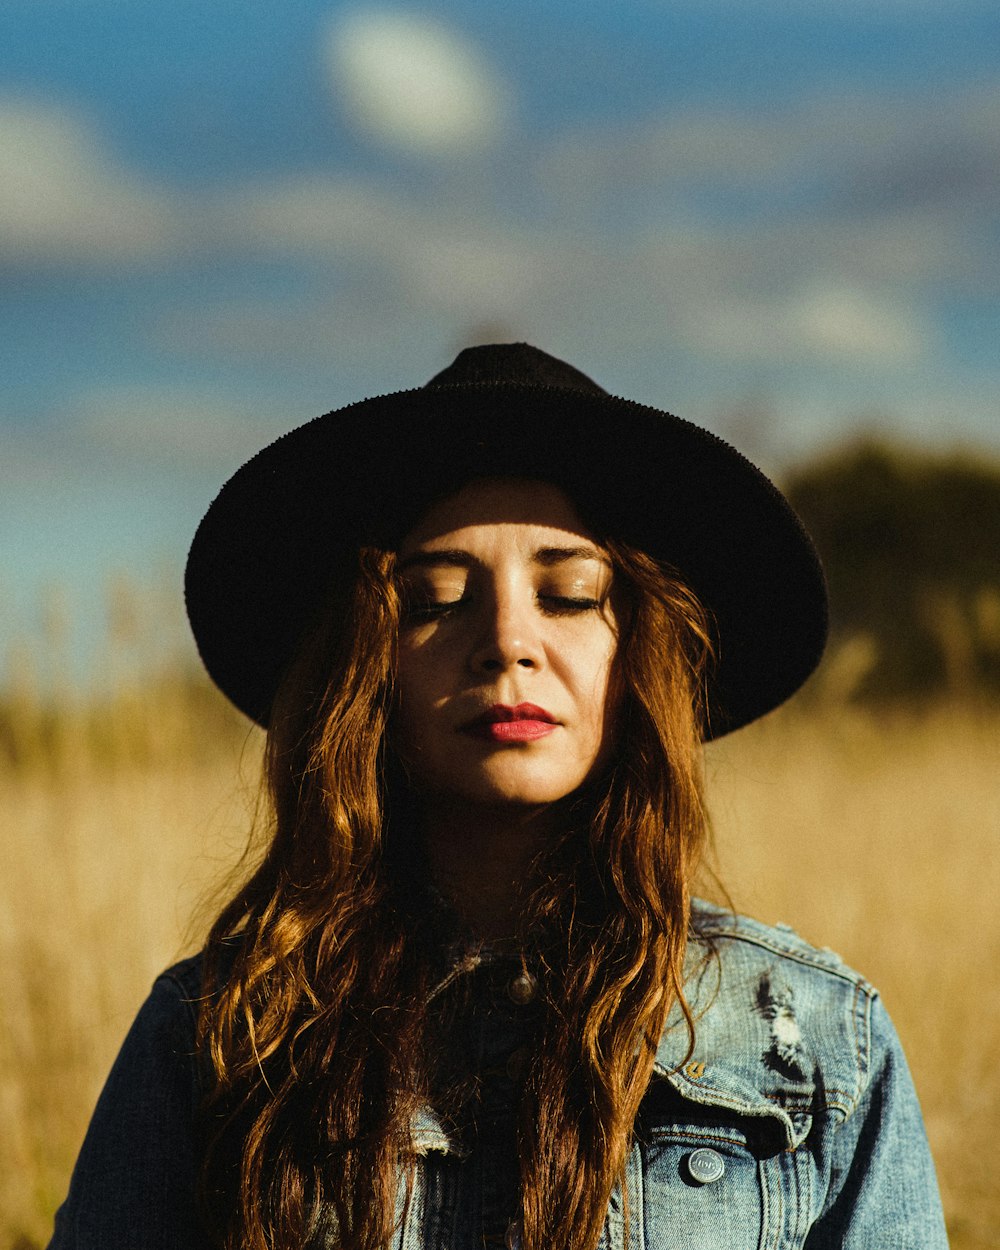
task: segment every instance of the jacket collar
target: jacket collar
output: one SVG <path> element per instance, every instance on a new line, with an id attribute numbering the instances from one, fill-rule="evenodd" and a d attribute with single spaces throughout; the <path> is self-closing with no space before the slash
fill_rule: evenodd
<path id="1" fill-rule="evenodd" d="M 771 1039 L 768 1007 L 759 997 L 773 975 L 773 951 L 762 949 L 758 940 L 740 942 L 741 962 L 735 967 L 731 948 L 725 960 L 715 943 L 735 936 L 758 939 L 758 933 L 743 933 L 749 922 L 696 900 L 692 916 L 695 930 L 687 948 L 685 990 L 694 1019 L 695 1040 L 693 1050 L 685 1017 L 676 1003 L 671 1009 L 655 1054 L 651 1081 L 667 1081 L 681 1098 L 699 1109 L 715 1109 L 728 1116 L 770 1123 L 790 1150 L 800 1146 L 810 1132 L 817 1096 L 815 1063 L 786 1064 L 765 1061 Z M 417 1153 L 453 1150 L 446 1131 L 429 1106 L 414 1116 L 412 1138 Z"/>

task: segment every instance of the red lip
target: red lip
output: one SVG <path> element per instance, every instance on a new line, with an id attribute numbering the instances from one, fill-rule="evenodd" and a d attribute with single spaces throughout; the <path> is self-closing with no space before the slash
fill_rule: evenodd
<path id="1" fill-rule="evenodd" d="M 473 720 L 467 723 L 463 728 L 469 728 L 476 725 L 521 721 L 534 721 L 555 724 L 555 718 L 543 708 L 530 703 L 522 703 L 515 706 L 499 704 L 493 705 Z"/>
<path id="2" fill-rule="evenodd" d="M 497 704 L 492 706 L 483 713 L 460 727 L 462 732 L 494 742 L 520 742 L 529 741 L 546 736 L 557 728 L 558 723 L 553 716 L 544 709 L 534 704 L 523 703 L 516 706 Z"/>

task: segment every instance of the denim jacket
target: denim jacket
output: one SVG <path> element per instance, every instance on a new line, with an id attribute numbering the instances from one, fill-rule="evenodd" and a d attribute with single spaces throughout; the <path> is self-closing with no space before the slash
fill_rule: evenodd
<path id="1" fill-rule="evenodd" d="M 687 995 L 695 1016 L 695 1046 L 689 1057 L 687 1029 L 677 1008 L 668 1020 L 637 1121 L 623 1188 L 613 1192 L 599 1250 L 904 1250 L 938 1250 L 947 1244 L 934 1172 L 914 1088 L 894 1029 L 874 989 L 830 952 L 814 949 L 785 927 L 774 928 L 698 903 L 693 912 Z M 194 1116 L 200 1094 L 192 1043 L 201 963 L 196 957 L 171 968 L 157 980 L 122 1049 L 99 1100 L 49 1250 L 208 1250 L 195 1213 L 196 1154 Z M 458 1250 L 519 1244 L 515 1111 L 532 1017 L 533 980 L 510 960 L 486 958 L 477 970 L 469 1041 L 482 1079 L 477 1129 L 471 1149 L 453 1142 L 430 1109 L 416 1117 L 412 1133 L 419 1162 L 411 1190 L 401 1182 L 394 1250 Z"/>

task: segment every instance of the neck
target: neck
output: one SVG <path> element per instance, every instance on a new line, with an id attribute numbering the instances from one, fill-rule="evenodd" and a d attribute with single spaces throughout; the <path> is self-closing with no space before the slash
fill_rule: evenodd
<path id="1" fill-rule="evenodd" d="M 538 853 L 551 846 L 562 825 L 552 805 L 529 808 L 481 808 L 448 799 L 431 798 L 425 801 L 422 815 L 423 843 L 434 883 L 455 910 L 466 929 L 476 937 L 487 940 L 509 939 L 517 934 L 525 900 L 536 882 Z"/>

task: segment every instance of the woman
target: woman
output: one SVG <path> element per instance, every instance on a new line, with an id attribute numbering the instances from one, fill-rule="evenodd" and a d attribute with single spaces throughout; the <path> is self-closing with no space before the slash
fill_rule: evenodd
<path id="1" fill-rule="evenodd" d="M 946 1243 L 926 1139 L 900 1045 L 873 989 L 838 960 L 795 937 L 690 899 L 704 832 L 700 742 L 742 726 L 788 698 L 818 662 L 826 632 L 825 584 L 811 543 L 780 493 L 731 447 L 679 419 L 611 397 L 575 369 L 523 344 L 469 349 L 426 387 L 366 401 L 312 422 L 265 449 L 228 482 L 202 522 L 188 561 L 187 608 L 206 668 L 235 704 L 266 727 L 273 836 L 264 861 L 217 918 L 204 953 L 161 976 L 132 1029 L 99 1103 L 51 1244 L 56 1247 L 517 1247 L 588 1250 L 598 1247 L 941 1247 Z"/>

